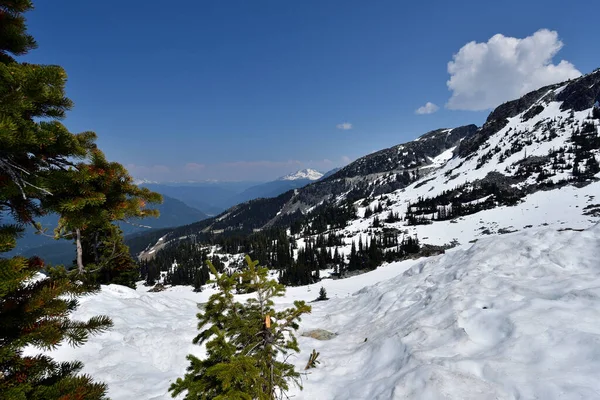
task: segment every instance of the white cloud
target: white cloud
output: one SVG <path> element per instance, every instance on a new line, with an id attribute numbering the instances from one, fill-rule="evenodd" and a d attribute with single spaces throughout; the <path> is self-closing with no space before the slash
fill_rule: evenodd
<path id="1" fill-rule="evenodd" d="M 345 122 L 336 125 L 336 128 L 342 130 L 349 130 L 353 127 L 351 123 Z"/>
<path id="2" fill-rule="evenodd" d="M 439 110 L 439 108 L 436 104 L 429 102 L 428 102 L 423 106 L 418 108 L 415 112 L 415 113 L 419 115 L 430 114 L 434 113 Z"/>
<path id="3" fill-rule="evenodd" d="M 542 29 L 523 39 L 496 34 L 485 43 L 470 42 L 463 46 L 448 64 L 448 71 L 451 76 L 447 84 L 452 95 L 446 106 L 451 109 L 482 110 L 493 108 L 506 101 L 512 100 L 540 87 L 577 77 L 582 74 L 570 62 L 562 60 L 557 64 L 553 64 L 552 59 L 563 46 L 556 31 Z"/>

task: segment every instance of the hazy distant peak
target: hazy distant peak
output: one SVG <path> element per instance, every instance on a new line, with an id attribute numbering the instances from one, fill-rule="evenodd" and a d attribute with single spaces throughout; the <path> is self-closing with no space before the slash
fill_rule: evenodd
<path id="1" fill-rule="evenodd" d="M 287 181 L 306 179 L 314 181 L 320 179 L 324 174 L 314 169 L 307 168 L 309 169 L 303 169 L 279 178 L 279 180 L 289 180 Z"/>
<path id="2" fill-rule="evenodd" d="M 151 184 L 157 184 L 158 182 L 145 179 L 135 179 L 133 183 L 136 185 Z"/>

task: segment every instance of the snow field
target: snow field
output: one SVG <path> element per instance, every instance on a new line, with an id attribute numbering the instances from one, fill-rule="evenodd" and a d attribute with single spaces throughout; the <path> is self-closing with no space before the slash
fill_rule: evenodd
<path id="1" fill-rule="evenodd" d="M 339 336 L 329 342 L 316 343 L 315 339 L 301 338 L 301 349 L 318 345 L 322 364 L 307 377 L 304 391 L 295 393 L 299 399 L 600 399 L 600 384 L 596 378 L 600 365 L 600 286 L 598 254 L 600 250 L 600 225 L 586 232 L 558 232 L 554 229 L 543 229 L 485 239 L 473 245 L 415 264 L 402 275 L 363 289 L 350 298 L 338 300 L 336 304 L 317 304 L 302 328 L 320 327 L 338 332 Z"/>
<path id="2" fill-rule="evenodd" d="M 385 265 L 372 272 L 342 280 L 326 280 L 310 286 L 290 288 L 277 305 L 283 307 L 297 299 L 314 300 L 321 285 L 325 287 L 331 300 L 313 303 L 313 312 L 302 320 L 300 332 L 321 327 L 339 335 L 328 342 L 299 336 L 301 352 L 291 360 L 302 371 L 313 348 L 319 351 L 321 364 L 303 377 L 304 390 L 293 389 L 290 394 L 297 400 L 404 399 L 600 399 L 600 382 L 597 377 L 600 366 L 600 224 L 584 231 L 557 231 L 556 227 L 538 228 L 484 239 L 451 250 L 442 256 Z M 169 399 L 169 383 L 185 373 L 188 353 L 202 355 L 203 349 L 190 343 L 196 332 L 197 303 L 205 302 L 214 289 L 195 294 L 187 287 L 176 287 L 156 294 L 109 284 L 100 294 L 83 299 L 74 317 L 85 318 L 100 314 L 110 315 L 116 326 L 110 331 L 92 339 L 78 350 L 64 346 L 52 353 L 59 360 L 79 359 L 85 363 L 84 371 L 109 384 L 109 395 L 114 399 Z"/>

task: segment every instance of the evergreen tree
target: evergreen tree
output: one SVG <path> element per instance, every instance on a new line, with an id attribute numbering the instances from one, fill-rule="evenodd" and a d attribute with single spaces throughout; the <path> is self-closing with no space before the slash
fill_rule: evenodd
<path id="1" fill-rule="evenodd" d="M 600 119 L 600 102 L 596 101 L 596 102 L 593 108 L 592 114 L 592 118 L 595 119 Z"/>
<path id="2" fill-rule="evenodd" d="M 319 293 L 319 295 L 317 299 L 315 300 L 319 301 L 323 301 L 328 300 L 326 289 L 322 286 L 321 287 Z"/>
<path id="3" fill-rule="evenodd" d="M 79 361 L 57 363 L 46 355 L 24 356 L 23 349 L 29 345 L 46 350 L 54 349 L 64 342 L 76 345 L 84 344 L 90 334 L 96 334 L 109 328 L 112 324 L 109 318 L 104 316 L 93 317 L 83 322 L 70 320 L 69 316 L 79 303 L 73 297 L 95 293 L 90 287 L 72 282 L 62 270 L 51 271 L 51 277 L 39 279 L 36 276 L 43 264 L 38 258 L 28 260 L 18 257 L 10 259 L 0 259 L 0 328 L 0 399 L 37 399 L 42 400 L 75 398 L 86 399 L 105 399 L 106 385 L 92 382 L 88 375 L 77 375 L 83 366 Z"/>
<path id="4" fill-rule="evenodd" d="M 55 188 L 45 203 L 46 207 L 60 214 L 59 224 L 55 231 L 55 236 L 71 238 L 76 242 L 76 265 L 80 274 L 84 272 L 84 262 L 88 271 L 95 271 L 97 275 L 88 275 L 88 278 L 97 278 L 99 283 L 118 283 L 133 287 L 139 276 L 138 266 L 130 255 L 129 250 L 123 241 L 122 233 L 116 224 L 117 221 L 128 221 L 132 219 L 158 215 L 158 210 L 145 208 L 147 203 L 156 203 L 162 200 L 161 196 L 135 184 L 123 166 L 115 162 L 108 162 L 101 151 L 95 148 L 90 151 L 91 163 L 77 163 L 72 169 L 56 171 L 49 183 Z"/>
<path id="5" fill-rule="evenodd" d="M 16 56 L 26 54 L 28 51 L 38 47 L 33 37 L 26 32 L 25 20 L 23 13 L 33 8 L 31 0 L 0 0 L 0 63 L 7 63 L 15 61 L 10 54 Z"/>
<path id="6" fill-rule="evenodd" d="M 600 172 L 600 165 L 593 154 L 592 154 L 590 158 L 587 160 L 586 165 L 586 171 L 589 176 L 592 176 L 599 172 Z"/>
<path id="7" fill-rule="evenodd" d="M 297 328 L 302 315 L 310 312 L 310 307 L 301 301 L 294 302 L 294 307 L 281 311 L 274 311 L 272 298 L 284 295 L 285 287 L 268 278 L 268 269 L 259 266 L 247 256 L 247 269 L 230 275 L 221 274 L 209 263 L 211 271 L 214 275 L 219 292 L 211 296 L 203 312 L 198 314 L 200 334 L 193 339 L 194 344 L 206 343 L 207 356 L 204 360 L 191 355 L 187 357 L 190 362 L 187 373 L 183 378 L 179 378 L 169 389 L 174 397 L 186 391 L 185 399 L 248 399 L 271 400 L 283 397 L 291 382 L 299 385 L 299 374 L 292 365 L 278 358 L 279 353 L 299 352 L 298 345 L 293 333 Z M 236 301 L 233 295 L 239 285 L 249 285 L 243 292 L 253 292 L 254 296 L 250 298 L 243 304 Z"/>
<path id="8" fill-rule="evenodd" d="M 372 270 L 376 269 L 383 261 L 384 259 L 383 251 L 382 251 L 378 242 L 377 237 L 372 237 L 370 241 L 369 246 L 366 253 L 367 257 L 368 268 Z"/>
<path id="9" fill-rule="evenodd" d="M 353 271 L 359 269 L 358 260 L 355 242 L 353 240 L 351 247 L 351 251 L 349 256 L 348 265 L 348 269 L 349 271 Z"/>
<path id="10" fill-rule="evenodd" d="M 72 182 L 60 179 L 66 175 L 82 170 L 86 163 L 75 164 L 79 160 L 89 160 L 96 149 L 94 132 L 72 134 L 59 121 L 73 104 L 64 94 L 66 75 L 61 67 L 20 63 L 12 57 L 24 54 L 35 46 L 35 41 L 26 31 L 23 13 L 33 8 L 29 0 L 0 0 L 0 215 L 10 214 L 17 223 L 0 225 L 0 254 L 14 249 L 19 234 L 25 225 L 36 224 L 36 218 L 52 211 L 64 211 L 54 206 L 61 203 L 65 210 L 78 208 L 80 199 L 66 196 L 63 188 Z M 0 256 L 0 398 L 20 400 L 89 399 L 105 399 L 106 385 L 93 382 L 90 376 L 78 375 L 83 365 L 79 362 L 57 362 L 47 355 L 26 356 L 23 352 L 27 346 L 49 351 L 66 342 L 75 346 L 83 344 L 90 335 L 104 331 L 111 326 L 110 318 L 102 316 L 93 317 L 86 321 L 74 321 L 69 318 L 78 305 L 76 297 L 94 293 L 98 288 L 87 284 L 81 275 L 74 276 L 63 269 L 47 269 L 41 259 L 17 257 L 9 258 Z M 97 218 L 99 226 L 105 227 L 111 219 Z M 40 274 L 45 269 L 48 276 Z"/>

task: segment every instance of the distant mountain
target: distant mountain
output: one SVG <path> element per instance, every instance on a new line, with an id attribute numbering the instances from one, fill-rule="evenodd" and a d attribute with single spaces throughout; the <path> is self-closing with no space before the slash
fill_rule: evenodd
<path id="1" fill-rule="evenodd" d="M 160 183 L 144 180 L 138 180 L 137 183 L 152 190 L 179 200 L 191 207 L 195 208 L 210 216 L 214 216 L 235 205 L 259 198 L 268 198 L 275 197 L 286 191 L 303 187 L 322 178 L 324 174 L 313 169 L 304 169 L 281 177 L 273 181 L 264 183 L 248 181 L 236 182 L 182 182 Z"/>
<path id="2" fill-rule="evenodd" d="M 319 180 L 323 180 L 328 178 L 330 176 L 334 174 L 340 170 L 341 170 L 341 167 L 339 167 L 328 171 L 319 178 Z"/>
<path id="3" fill-rule="evenodd" d="M 204 182 L 172 183 L 142 183 L 143 186 L 162 194 L 175 198 L 196 209 L 210 216 L 216 215 L 233 205 L 237 204 L 233 198 L 248 188 L 257 184 L 258 182 L 249 182 Z"/>
<path id="4" fill-rule="evenodd" d="M 232 206 L 256 199 L 263 198 L 272 198 L 277 196 L 290 190 L 301 188 L 321 178 L 323 174 L 313 169 L 303 169 L 279 178 L 274 181 L 269 182 L 253 186 L 234 196 L 228 201 L 228 205 Z"/>
<path id="5" fill-rule="evenodd" d="M 207 215 L 196 209 L 188 206 L 179 200 L 163 195 L 163 203 L 157 206 L 160 213 L 160 218 L 150 218 L 132 222 L 144 226 L 140 226 L 124 223 L 120 225 L 125 235 L 157 229 L 185 225 L 206 219 Z M 53 263 L 66 262 L 70 262 L 74 255 L 74 246 L 69 240 L 55 240 L 51 237 L 35 234 L 35 230 L 31 227 L 27 227 L 23 237 L 17 241 L 17 248 L 9 254 L 37 255 Z M 58 220 L 58 215 L 53 214 L 42 217 L 39 221 L 44 228 L 48 228 L 48 234 L 52 234 L 53 229 L 57 226 Z"/>
<path id="6" fill-rule="evenodd" d="M 304 180 L 315 181 L 320 179 L 324 174 L 314 169 L 306 169 L 300 170 L 295 172 L 284 176 L 278 179 L 280 181 L 285 181 Z"/>
<path id="7" fill-rule="evenodd" d="M 150 218 L 140 221 L 141 224 L 150 226 L 154 229 L 177 226 L 184 224 L 188 224 L 192 221 L 199 221 L 208 218 L 207 214 L 193 207 L 191 207 L 179 200 L 163 194 L 163 203 L 157 207 L 161 215 L 157 219 Z M 130 229 L 124 224 L 122 228 L 125 234 L 136 232 L 143 230 L 134 226 L 129 225 Z"/>
<path id="8" fill-rule="evenodd" d="M 139 186 L 141 185 L 150 184 L 154 184 L 158 183 L 158 182 L 145 179 L 135 179 L 134 182 L 134 184 Z"/>

